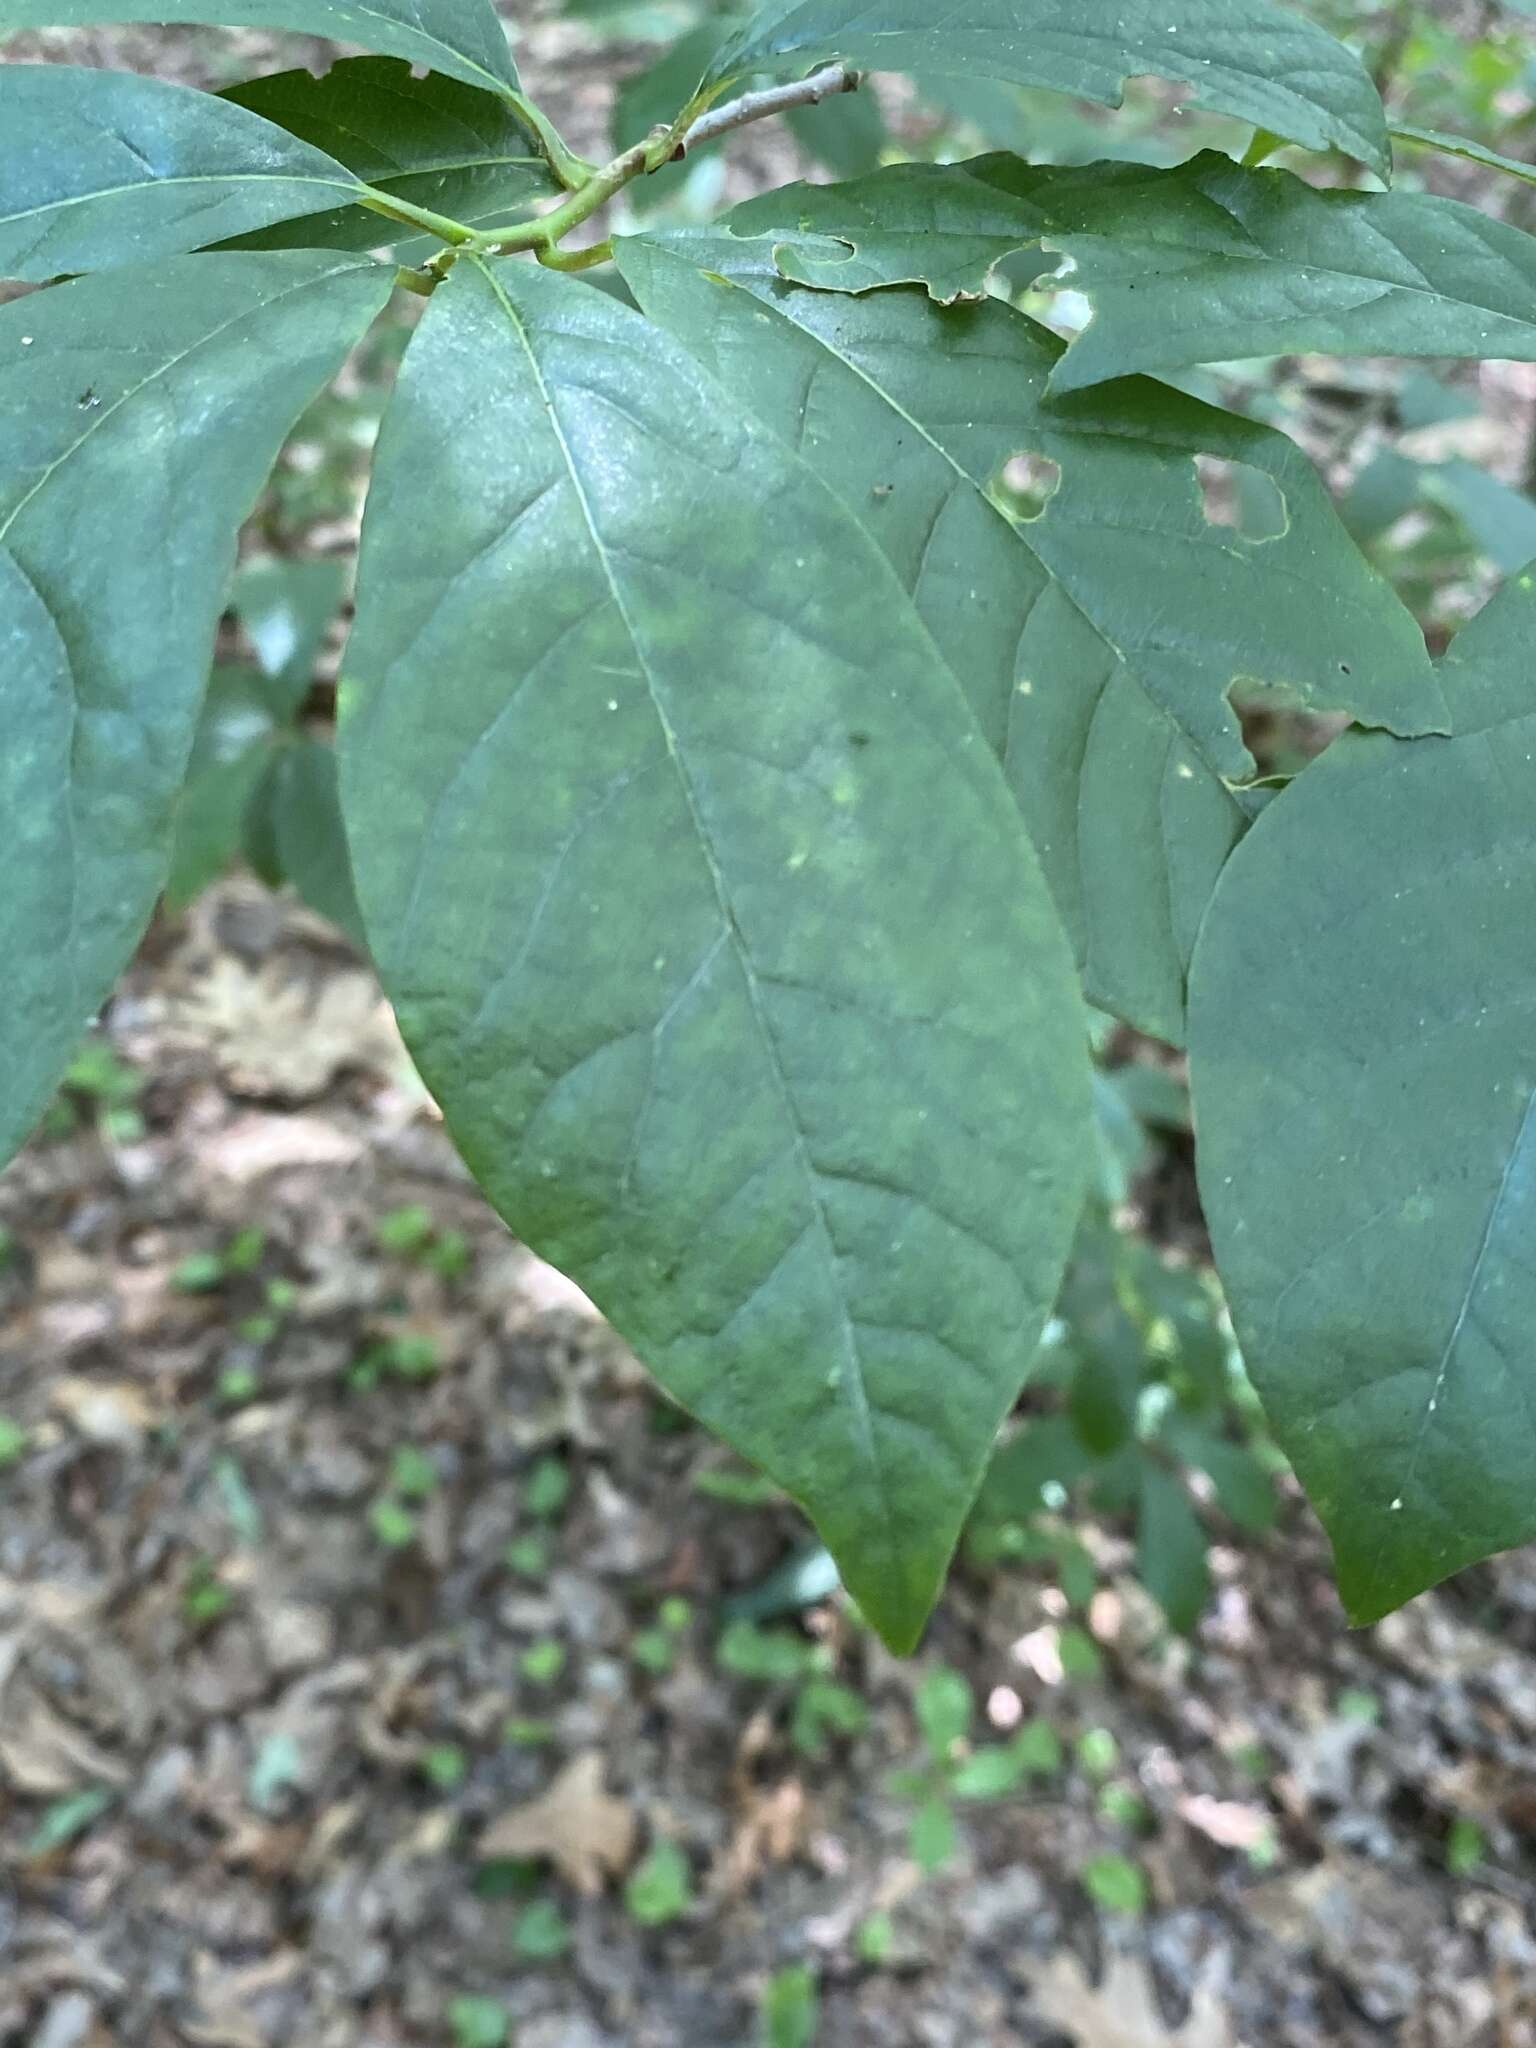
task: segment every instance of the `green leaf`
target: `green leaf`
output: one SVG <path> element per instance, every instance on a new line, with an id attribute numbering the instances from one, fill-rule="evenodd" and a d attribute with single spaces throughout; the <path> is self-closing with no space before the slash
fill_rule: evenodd
<path id="1" fill-rule="evenodd" d="M 833 57 L 876 70 L 908 69 L 946 75 L 977 74 L 1119 107 L 1128 78 L 1149 75 L 1190 85 L 1190 105 L 1245 120 L 1311 149 L 1338 147 L 1387 177 L 1391 168 L 1385 118 L 1377 93 L 1360 62 L 1327 32 L 1268 0 L 1117 0 L 1113 9 L 1076 0 L 960 0 L 936 12 L 928 0 L 771 0 L 723 50 L 706 82 L 714 91 L 752 71 L 799 73 Z"/>
<path id="2" fill-rule="evenodd" d="M 1244 1356 L 1274 1429 L 1333 1539 L 1345 1605 L 1366 1623 L 1468 1563 L 1536 1535 L 1536 1426 L 1532 1403 L 1536 1285 L 1529 1249 L 1536 1218 L 1536 1065 L 1530 1029 L 1536 990 L 1530 935 L 1536 924 L 1536 719 L 1531 650 L 1536 636 L 1536 575 L 1516 578 L 1457 641 L 1442 668 L 1455 737 L 1409 745 L 1374 736 L 1345 736 L 1271 805 L 1218 887 L 1195 963 L 1190 1031 L 1202 1195 Z"/>
<path id="3" fill-rule="evenodd" d="M 282 749 L 274 763 L 265 796 L 272 849 L 283 879 L 292 884 L 305 903 L 361 945 L 364 940 L 340 806 L 335 749 L 325 741 L 308 737 Z"/>
<path id="4" fill-rule="evenodd" d="M 385 57 L 343 60 L 318 79 L 306 70 L 289 71 L 241 83 L 220 96 L 328 153 L 379 192 L 473 227 L 498 225 L 560 190 L 542 157 L 531 151 L 529 136 L 504 98 L 436 73 L 418 79 L 402 59 Z M 363 250 L 387 243 L 406 261 L 439 247 L 433 238 L 391 222 L 373 209 L 350 205 L 243 237 L 241 247 L 310 246 Z"/>
<path id="5" fill-rule="evenodd" d="M 1171 1629 L 1186 1634 L 1196 1627 L 1209 1597 L 1210 1584 L 1205 1531 L 1181 1481 L 1149 1458 L 1143 1462 L 1137 1535 L 1137 1573 L 1147 1591 L 1163 1610 Z"/>
<path id="6" fill-rule="evenodd" d="M 912 1858 L 923 1872 L 930 1874 L 940 1869 L 956 1855 L 959 1846 L 958 1831 L 952 1808 L 943 1796 L 934 1793 L 922 1802 L 912 1816 L 909 1826 L 909 1847 Z"/>
<path id="7" fill-rule="evenodd" d="M 176 913 L 184 909 L 232 864 L 240 849 L 245 812 L 271 762 L 271 743 L 277 727 L 264 680 L 248 670 L 236 667 L 215 669 L 193 747 L 185 781 L 177 801 L 171 860 L 164 891 L 167 908 Z"/>
<path id="8" fill-rule="evenodd" d="M 1048 238 L 1076 264 L 1071 286 L 1089 298 L 1095 316 L 1055 371 L 1051 387 L 1057 394 L 1137 371 L 1168 371 L 1195 363 L 1306 351 L 1536 360 L 1536 239 L 1470 205 L 1421 193 L 1318 190 L 1283 169 L 1247 169 L 1209 151 L 1170 172 L 1120 166 L 1098 194 L 1084 198 L 1082 227 L 1064 225 Z"/>
<path id="9" fill-rule="evenodd" d="M 759 2018 L 759 2048 L 814 2048 L 818 2028 L 820 2003 L 817 1977 L 807 1965 L 799 1964 L 784 1967 L 773 1974 L 764 1990 Z"/>
<path id="10" fill-rule="evenodd" d="M 692 92 L 723 38 L 719 22 L 705 22 L 666 47 L 654 62 L 621 81 L 614 98 L 611 119 L 611 139 L 616 152 L 640 143 L 657 125 L 669 125 Z M 689 162 L 668 165 L 629 188 L 629 202 L 646 212 L 676 194 L 697 160 L 719 144 L 708 144 L 690 154 Z"/>
<path id="11" fill-rule="evenodd" d="M 1496 569 L 1507 575 L 1523 568 L 1536 554 L 1536 504 L 1530 496 L 1471 463 L 1460 459 L 1424 467 L 1419 478 L 1424 498 L 1452 513 Z"/>
<path id="12" fill-rule="evenodd" d="M 675 1396 L 806 1505 L 864 1613 L 892 1642 L 911 1644 L 932 1602 L 994 1435 L 1022 1380 L 1067 1255 L 1089 1147 L 1086 1031 L 1067 948 L 1016 812 L 959 694 L 878 552 L 808 469 L 748 418 L 676 344 L 606 295 L 524 264 L 461 262 L 427 308 L 380 439 L 343 692 L 343 798 L 369 936 L 403 1028 L 475 1174 L 520 1237 L 580 1281 Z"/>
<path id="13" fill-rule="evenodd" d="M 931 1754 L 937 1762 L 946 1761 L 956 1744 L 968 1735 L 974 1712 L 974 1699 L 971 1686 L 964 1674 L 950 1667 L 940 1666 L 926 1673 L 917 1687 L 914 1703 L 917 1720 Z"/>
<path id="14" fill-rule="evenodd" d="M 868 89 L 852 93 L 841 93 L 818 103 L 789 109 L 783 117 L 799 149 L 837 177 L 851 179 L 865 175 L 877 168 L 889 136 L 878 96 Z"/>
<path id="15" fill-rule="evenodd" d="M 1080 1877 L 1085 1890 L 1096 1903 L 1109 1911 L 1139 1915 L 1146 1908 L 1148 1891 L 1145 1875 L 1138 1863 L 1119 1854 L 1105 1853 L 1091 1859 L 1081 1868 Z"/>
<path id="16" fill-rule="evenodd" d="M 39 281 L 63 274 L 144 262 L 188 251 L 212 240 L 328 206 L 358 185 L 343 164 L 239 108 L 187 87 L 129 74 L 56 65 L 0 65 L 0 275 Z"/>
<path id="17" fill-rule="evenodd" d="M 692 1903 L 694 1889 L 692 1870 L 685 1853 L 675 1841 L 664 1838 L 657 1840 L 626 1881 L 624 1895 L 626 1908 L 631 1917 L 642 1926 L 653 1927 L 666 1925 L 681 1917 Z"/>
<path id="18" fill-rule="evenodd" d="M 308 34 L 352 43 L 500 92 L 518 84 L 506 37 L 491 0 L 4 0 L 0 29 L 7 32 L 42 26 L 70 27 L 111 22 L 201 23 Z"/>
<path id="19" fill-rule="evenodd" d="M 1143 1349 L 1133 1327 L 1122 1317 L 1108 1339 L 1087 1344 L 1072 1378 L 1069 1396 L 1069 1412 L 1077 1434 L 1097 1459 L 1110 1457 L 1131 1439 L 1135 1428 L 1138 1398 L 1144 1366 Z"/>
<path id="20" fill-rule="evenodd" d="M 1175 370 L 1199 363 L 1303 351 L 1418 356 L 1536 358 L 1536 238 L 1469 205 L 1420 193 L 1319 190 L 1285 170 L 1247 168 L 1214 151 L 1169 169 L 1110 161 L 1069 168 L 1033 165 L 1001 153 L 950 166 L 901 164 L 845 186 L 790 186 L 747 203 L 729 218 L 737 234 L 777 236 L 774 256 L 781 275 L 822 289 L 859 292 L 897 283 L 922 281 L 940 302 L 983 293 L 995 263 L 1014 251 L 1038 243 L 1073 260 L 1067 283 L 1090 301 L 1094 316 L 1051 374 L 1055 396 L 1132 373 Z"/>
<path id="21" fill-rule="evenodd" d="M 950 1776 L 950 1789 L 954 1797 L 966 1800 L 987 1801 L 1004 1797 L 1016 1789 L 1026 1775 L 1026 1762 L 1012 1746 L 984 1745 L 955 1766 Z"/>
<path id="22" fill-rule="evenodd" d="M 731 232 L 745 238 L 773 236 L 776 267 L 787 279 L 826 290 L 858 293 L 901 283 L 922 282 L 940 303 L 985 295 L 993 269 L 1008 255 L 1044 240 L 1055 219 L 1046 201 L 1057 183 L 1084 178 L 1084 172 L 1024 164 L 1012 156 L 986 156 L 961 164 L 905 163 L 882 168 L 838 185 L 792 183 L 740 204 L 727 218 Z"/>
<path id="23" fill-rule="evenodd" d="M 1182 1038 L 1185 966 L 1213 883 L 1246 820 L 1228 786 L 1253 772 L 1227 692 L 1266 684 L 1312 706 L 1335 705 L 1367 721 L 1412 731 L 1443 726 L 1445 712 L 1418 627 L 1347 540 L 1315 471 L 1285 437 L 1144 380 L 1051 406 L 1045 396 L 1063 344 L 1002 301 L 942 309 L 910 289 L 853 297 L 790 287 L 773 268 L 771 241 L 706 231 L 621 241 L 619 265 L 646 311 L 681 337 L 734 393 L 825 477 L 884 550 L 969 699 L 1027 822 L 1082 963 L 1089 999 L 1165 1039 Z M 1283 505 L 1284 533 L 1259 541 L 1208 518 L 1194 458 L 1200 453 L 1246 467 Z M 1008 494 L 1016 456 L 1030 477 L 1059 472 L 1059 487 L 1042 506 Z"/>
<path id="24" fill-rule="evenodd" d="M 1175 1414 L 1162 1431 L 1162 1440 L 1182 1462 L 1204 1472 L 1212 1482 L 1220 1508 L 1239 1526 L 1253 1534 L 1263 1534 L 1273 1527 L 1277 1517 L 1278 1504 L 1272 1471 L 1252 1451 L 1217 1434 L 1206 1424 Z"/>
<path id="25" fill-rule="evenodd" d="M 1392 140 L 1449 154 L 1514 176 L 1526 182 L 1536 183 L 1536 166 L 1501 154 L 1476 141 L 1440 130 L 1393 124 L 1391 131 Z"/>
<path id="26" fill-rule="evenodd" d="M 131 954 L 167 875 L 178 792 L 191 750 L 239 528 L 285 435 L 386 300 L 391 274 L 378 266 L 292 253 L 262 257 L 178 256 L 150 270 L 110 273 L 34 294 L 0 308 L 0 642 L 0 730 L 20 738 L 0 752 L 0 815 L 6 834 L 6 887 L 0 899 L 0 935 L 12 972 L 0 1020 L 0 1157 L 8 1156 L 41 1113 L 86 1024 Z"/>
<path id="27" fill-rule="evenodd" d="M 348 565 L 337 557 L 308 560 L 258 559 L 243 563 L 236 576 L 231 601 L 268 684 L 269 696 L 281 716 L 291 719 L 300 713 L 313 685 L 315 665 L 345 592 Z"/>

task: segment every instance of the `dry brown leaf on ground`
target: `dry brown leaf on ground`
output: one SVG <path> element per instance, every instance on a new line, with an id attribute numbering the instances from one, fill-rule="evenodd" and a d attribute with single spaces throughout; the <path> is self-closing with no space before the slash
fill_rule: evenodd
<path id="1" fill-rule="evenodd" d="M 604 1791 L 604 1759 L 598 1751 L 587 1751 L 570 1760 L 539 1799 L 511 1809 L 489 1825 L 477 1849 L 481 1861 L 534 1857 L 545 1858 L 581 1893 L 591 1897 L 601 1891 L 605 1876 L 620 1876 L 632 1860 L 638 1826 L 632 1806 Z"/>
<path id="2" fill-rule="evenodd" d="M 1133 1958 L 1119 1953 L 1111 1958 L 1099 1985 L 1090 1984 L 1075 1956 L 1064 1953 L 1053 1956 L 1032 1982 L 1033 2003 L 1042 2018 L 1072 2037 L 1083 2048 L 1237 2048 L 1236 2036 L 1222 2003 L 1207 1985 L 1196 1986 L 1188 2019 L 1181 2028 L 1170 2029 L 1164 2021 L 1147 1971 Z"/>
<path id="3" fill-rule="evenodd" d="M 22 1795 L 41 1799 L 61 1796 L 95 1783 L 122 1784 L 127 1774 L 124 1765 L 59 1714 L 44 1698 L 20 1679 L 8 1685 L 0 1711 L 0 1782 Z"/>
<path id="4" fill-rule="evenodd" d="M 295 1100 L 319 1096 L 342 1070 L 353 1066 L 396 1081 L 409 1071 L 409 1063 L 389 1009 L 370 975 L 349 971 L 327 976 L 316 989 L 276 961 L 253 971 L 228 955 L 217 960 L 175 1006 L 172 1023 L 179 1033 L 214 1049 L 225 1077 L 243 1094 Z"/>
<path id="5" fill-rule="evenodd" d="M 131 1382 L 100 1382 L 82 1378 L 56 1379 L 49 1391 L 49 1404 L 63 1416 L 77 1434 L 93 1443 L 126 1450 L 136 1449 L 161 1418 L 142 1388 Z"/>
<path id="6" fill-rule="evenodd" d="M 288 1169 L 351 1166 L 364 1152 L 364 1138 L 320 1117 L 250 1112 L 199 1143 L 198 1158 L 208 1171 L 241 1184 L 253 1182 L 272 1172 Z"/>
<path id="7" fill-rule="evenodd" d="M 1177 1810 L 1186 1823 L 1218 1846 L 1246 1852 L 1258 1848 L 1271 1837 L 1273 1823 L 1264 1808 L 1240 1802 L 1219 1800 L 1205 1793 L 1184 1797 L 1178 1803 Z"/>
<path id="8" fill-rule="evenodd" d="M 807 1832 L 809 1813 L 805 1790 L 793 1777 L 768 1788 L 753 1788 L 747 1796 L 715 1873 L 715 1881 L 728 1898 L 746 1893 L 767 1868 L 789 1862 L 799 1850 Z"/>

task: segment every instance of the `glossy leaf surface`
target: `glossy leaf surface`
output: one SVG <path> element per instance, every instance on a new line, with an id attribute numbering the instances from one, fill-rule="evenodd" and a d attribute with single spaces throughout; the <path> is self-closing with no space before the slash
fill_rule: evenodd
<path id="1" fill-rule="evenodd" d="M 428 307 L 378 448 L 342 702 L 343 801 L 368 932 L 406 1036 L 474 1173 L 518 1235 L 580 1281 L 673 1394 L 805 1503 L 869 1616 L 893 1644 L 916 1639 L 998 1428 L 1023 1377 L 1066 1259 L 1091 1150 L 1085 1025 L 1066 943 L 1025 833 L 973 718 L 879 552 L 809 469 L 742 413 L 681 348 L 609 297 L 526 264 L 461 262 Z"/>

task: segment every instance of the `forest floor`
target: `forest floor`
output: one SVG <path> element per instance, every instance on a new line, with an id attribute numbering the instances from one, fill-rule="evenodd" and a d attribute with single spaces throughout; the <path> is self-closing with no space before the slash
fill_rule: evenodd
<path id="1" fill-rule="evenodd" d="M 499 2048 L 616 2048 L 807 2048 L 785 1973 L 805 1966 L 818 1986 L 821 2048 L 1442 2048 L 1536 2048 L 1536 1560 L 1501 1559 L 1362 1634 L 1345 1629 L 1319 1531 L 1294 1494 L 1273 1538 L 1216 1553 L 1217 1597 L 1193 1642 L 1168 1640 L 1135 1583 L 1123 1530 L 1086 1530 L 1101 1582 L 1080 1629 L 1052 1579 L 1027 1567 L 958 1568 L 918 1658 L 899 1663 L 794 1566 L 808 1554 L 804 1523 L 667 1405 L 577 1292 L 515 1244 L 471 1187 L 410 1070 L 374 983 L 328 927 L 238 881 L 156 929 L 46 1132 L 0 1180 L 0 2048 Z M 922 1701 L 961 1678 L 976 1709 L 949 1762 L 1034 1728 L 1033 1775 L 995 1795 L 923 1760 Z M 122 29 L 36 38 L 27 51 L 216 81 L 228 38 Z M 606 100 L 587 41 L 554 23 L 535 44 L 577 147 L 599 148 Z M 241 72 L 320 54 L 300 39 L 242 39 Z M 747 185 L 794 165 L 734 160 Z"/>
<path id="2" fill-rule="evenodd" d="M 727 2048 L 760 2040 L 759 2004 L 784 1966 L 807 1964 L 820 1982 L 820 2042 L 840 2048 L 1237 2048 L 1331 2043 L 1530 2048 L 1536 2026 L 1536 1570 L 1516 1555 L 1358 1635 L 1345 1630 L 1319 1536 L 1299 1500 L 1263 1546 L 1217 1553 L 1218 1595 L 1192 1644 L 1158 1631 L 1114 1527 L 1086 1532 L 1101 1575 L 1083 1652 L 1055 1585 L 1025 1568 L 959 1569 L 917 1660 L 895 1662 L 838 1607 L 773 1579 L 806 1545 L 804 1525 L 667 1406 L 577 1293 L 515 1244 L 473 1191 L 413 1078 L 372 981 L 318 921 L 236 881 L 153 937 L 54 1126 L 0 1183 L 0 2041 L 12 2048 L 455 2048 L 504 2008 L 519 2048 Z M 978 1741 L 1041 1721 L 1057 1736 L 1027 1787 L 955 1802 L 954 1854 L 929 1875 L 912 1858 L 920 1687 L 940 1668 L 970 1682 Z M 1143 1873 L 1143 1911 L 1096 1902 L 1129 1862 Z M 743 1600 L 763 1625 L 723 1650 L 722 1629 Z"/>

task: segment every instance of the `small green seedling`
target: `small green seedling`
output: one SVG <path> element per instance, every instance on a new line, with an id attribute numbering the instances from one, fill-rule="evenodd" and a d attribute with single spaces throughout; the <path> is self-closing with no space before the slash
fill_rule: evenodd
<path id="1" fill-rule="evenodd" d="M 113 1804 L 117 1796 L 113 1789 L 103 1786 L 94 1786 L 55 1801 L 47 1808 L 22 1851 L 25 1861 L 41 1860 L 57 1852 L 86 1832 Z"/>
<path id="2" fill-rule="evenodd" d="M 417 1384 L 435 1378 L 441 1369 L 441 1357 L 436 1341 L 424 1333 L 401 1331 L 376 1339 L 367 1345 L 347 1370 L 347 1385 L 353 1392 L 372 1392 L 389 1378 Z"/>
<path id="3" fill-rule="evenodd" d="M 894 1951 L 896 1939 L 896 1930 L 891 1914 L 878 1909 L 859 1922 L 854 1935 L 854 1950 L 859 1961 L 872 1968 L 879 1968 L 888 1962 Z"/>
<path id="4" fill-rule="evenodd" d="M 235 1595 L 232 1589 L 221 1580 L 213 1563 L 201 1558 L 191 1568 L 181 1596 L 182 1613 L 193 1630 L 207 1630 L 224 1618 L 234 1604 Z"/>
<path id="5" fill-rule="evenodd" d="M 144 1086 L 143 1079 L 104 1038 L 94 1036 L 84 1041 L 61 1077 L 60 1090 L 43 1117 L 40 1133 L 46 1138 L 65 1138 L 78 1128 L 83 1116 L 94 1122 L 102 1138 L 109 1143 L 130 1144 L 143 1137 L 146 1126 L 137 1105 Z"/>
<path id="6" fill-rule="evenodd" d="M 422 1776 L 433 1789 L 444 1794 L 451 1794 L 461 1787 L 468 1773 L 469 1760 L 464 1750 L 456 1744 L 443 1743 L 430 1746 L 421 1756 L 419 1766 Z"/>
<path id="7" fill-rule="evenodd" d="M 0 1473 L 21 1462 L 30 1445 L 30 1434 L 26 1428 L 8 1415 L 0 1414 Z"/>
<path id="8" fill-rule="evenodd" d="M 1453 1819 L 1447 1832 L 1444 1851 L 1446 1869 L 1454 1877 L 1465 1878 L 1474 1874 L 1486 1861 L 1488 1844 L 1483 1829 L 1470 1817 L 1459 1815 Z"/>
<path id="9" fill-rule="evenodd" d="M 258 1397 L 261 1387 L 260 1375 L 255 1368 L 247 1364 L 226 1366 L 220 1373 L 216 1388 L 217 1397 L 221 1404 L 233 1408 L 247 1405 Z"/>
<path id="10" fill-rule="evenodd" d="M 1061 1740 L 1049 1723 L 1036 1720 L 1026 1723 L 1005 1743 L 972 1745 L 970 1738 L 975 1709 L 973 1690 L 963 1673 L 941 1665 L 926 1673 L 914 1694 L 914 1710 L 926 1751 L 926 1761 L 893 1775 L 890 1790 L 914 1803 L 908 1841 L 914 1861 L 929 1873 L 953 1858 L 960 1842 L 954 1811 L 955 1802 L 983 1803 L 1012 1796 L 1035 1778 L 1050 1775 L 1062 1766 Z"/>
<path id="11" fill-rule="evenodd" d="M 1117 1768 L 1120 1754 L 1118 1742 L 1110 1730 L 1100 1727 L 1085 1730 L 1078 1738 L 1075 1752 L 1078 1765 L 1090 1778 L 1107 1779 Z"/>
<path id="12" fill-rule="evenodd" d="M 555 1740 L 556 1730 L 552 1721 L 535 1717 L 511 1716 L 503 1724 L 503 1738 L 508 1744 L 519 1747 L 541 1747 Z"/>
<path id="13" fill-rule="evenodd" d="M 1381 1702 L 1375 1694 L 1364 1688 L 1350 1687 L 1341 1691 L 1335 1702 L 1335 1711 L 1340 1719 L 1365 1726 L 1377 1726 L 1381 1719 Z"/>
<path id="14" fill-rule="evenodd" d="M 434 1218 L 425 1205 L 411 1204 L 392 1210 L 377 1220 L 373 1226 L 374 1239 L 380 1250 L 395 1256 L 411 1257 L 420 1253 L 431 1241 L 435 1232 Z"/>
<path id="15" fill-rule="evenodd" d="M 691 1626 L 693 1609 L 688 1601 L 675 1595 L 663 1600 L 658 1609 L 655 1624 L 638 1632 L 631 1641 L 630 1654 L 635 1662 L 654 1675 L 663 1676 L 673 1668 L 681 1640 Z"/>
<path id="16" fill-rule="evenodd" d="M 504 2048 L 509 2040 L 509 2019 L 505 2007 L 493 1998 L 476 1995 L 465 1995 L 454 1998 L 448 2007 L 448 2024 L 453 2048 Z"/>
<path id="17" fill-rule="evenodd" d="M 524 1650 L 519 1660 L 519 1667 L 523 1675 L 530 1683 L 543 1686 L 552 1684 L 561 1676 L 567 1661 L 567 1652 L 564 1644 L 554 1637 L 539 1639 Z"/>
<path id="18" fill-rule="evenodd" d="M 557 1903 L 549 1899 L 537 1899 L 524 1908 L 514 1921 L 511 1938 L 514 1953 L 524 1960 L 538 1962 L 553 1962 L 569 1951 L 574 1937 L 569 1924 Z"/>
<path id="19" fill-rule="evenodd" d="M 1104 1853 L 1089 1860 L 1080 1871 L 1080 1879 L 1086 1892 L 1099 1905 L 1108 1911 L 1129 1915 L 1140 1915 L 1147 1905 L 1147 1885 L 1144 1871 L 1132 1860 L 1116 1853 Z"/>
<path id="20" fill-rule="evenodd" d="M 557 1520 L 564 1511 L 571 1493 L 572 1481 L 569 1466 L 563 1458 L 550 1454 L 536 1460 L 525 1481 L 521 1502 L 526 1512 L 537 1520 L 550 1521 Z"/>
<path id="21" fill-rule="evenodd" d="M 530 1534 L 515 1538 L 509 1543 L 504 1554 L 508 1568 L 521 1576 L 535 1579 L 543 1577 L 549 1566 L 549 1543 L 542 1534 Z"/>
<path id="22" fill-rule="evenodd" d="M 834 1659 L 829 1646 L 812 1643 L 788 1628 L 764 1628 L 746 1619 L 730 1623 L 716 1645 L 716 1661 L 724 1671 L 759 1683 L 794 1687 L 789 1723 L 790 1739 L 799 1753 L 815 1759 L 825 1754 L 830 1736 L 852 1737 L 862 1732 L 868 1723 L 868 1709 L 859 1695 L 833 1677 Z"/>
<path id="23" fill-rule="evenodd" d="M 438 1469 L 428 1454 L 415 1446 L 403 1445 L 396 1449 L 392 1457 L 387 1482 L 388 1490 L 399 1499 L 407 1501 L 421 1501 L 430 1497 L 439 1485 Z"/>
<path id="24" fill-rule="evenodd" d="M 665 1837 L 658 1839 L 627 1880 L 624 1890 L 625 1905 L 630 1917 L 644 1927 L 662 1927 L 678 1919 L 688 1910 L 693 1898 L 693 1881 L 691 1867 L 685 1854 L 678 1844 Z"/>
<path id="25" fill-rule="evenodd" d="M 376 1500 L 369 1509 L 368 1523 L 375 1540 L 385 1550 L 398 1551 L 407 1548 L 414 1542 L 417 1534 L 417 1522 L 410 1510 L 393 1497 L 386 1495 Z"/>
<path id="26" fill-rule="evenodd" d="M 807 1965 L 795 1964 L 776 1971 L 764 1988 L 759 2015 L 759 2048 L 814 2048 L 819 2023 L 820 2001 L 816 1976 Z"/>
<path id="27" fill-rule="evenodd" d="M 226 1276 L 226 1267 L 222 1254 L 209 1251 L 191 1254 L 179 1261 L 171 1275 L 171 1285 L 178 1293 L 197 1294 L 214 1292 L 223 1286 Z"/>

